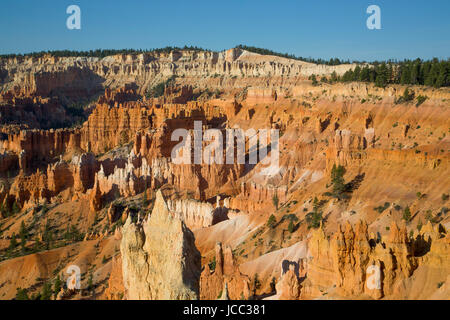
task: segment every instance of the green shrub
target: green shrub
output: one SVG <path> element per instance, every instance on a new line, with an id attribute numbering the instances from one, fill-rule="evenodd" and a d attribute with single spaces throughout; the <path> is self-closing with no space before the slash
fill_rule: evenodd
<path id="1" fill-rule="evenodd" d="M 274 228 L 276 224 L 276 222 L 277 222 L 275 217 L 272 213 L 267 222 L 267 226 L 270 228 Z"/>
<path id="2" fill-rule="evenodd" d="M 214 256 L 212 260 L 208 265 L 211 271 L 214 271 L 216 267 L 216 257 Z"/>
<path id="3" fill-rule="evenodd" d="M 291 233 L 293 233 L 295 228 L 293 221 L 291 220 L 289 223 L 288 227 L 288 231 Z"/>
<path id="4" fill-rule="evenodd" d="M 93 277 L 92 273 L 90 273 L 88 278 L 87 289 L 88 291 L 92 291 L 94 288 L 93 281 Z"/>
<path id="5" fill-rule="evenodd" d="M 26 289 L 18 288 L 17 287 L 16 297 L 15 295 L 15 300 L 30 300 Z"/>
<path id="6" fill-rule="evenodd" d="M 176 77 L 174 76 L 173 76 L 168 79 L 157 84 L 153 87 L 147 91 L 146 96 L 148 98 L 156 98 L 160 97 L 164 95 L 165 87 L 170 84 L 174 81 Z"/>
<path id="7" fill-rule="evenodd" d="M 53 293 L 55 297 L 58 295 L 62 288 L 63 284 L 63 283 L 59 275 L 58 275 L 55 280 L 54 282 L 54 286 Z"/>
<path id="8" fill-rule="evenodd" d="M 411 213 L 409 207 L 406 207 L 404 210 L 403 215 L 403 219 L 408 222 L 409 220 L 410 222 L 411 217 Z"/>
<path id="9" fill-rule="evenodd" d="M 53 292 L 52 287 L 50 282 L 45 282 L 40 296 L 40 300 L 50 300 L 53 294 Z"/>
<path id="10" fill-rule="evenodd" d="M 420 219 L 417 225 L 418 232 L 419 231 L 422 229 L 423 225 L 422 221 Z"/>
<path id="11" fill-rule="evenodd" d="M 410 102 L 410 101 L 414 100 L 415 95 L 414 91 L 409 92 L 409 88 L 406 88 L 404 91 L 403 95 L 396 99 L 394 103 L 397 104 Z"/>
<path id="12" fill-rule="evenodd" d="M 309 77 L 309 81 L 310 80 L 312 81 L 312 85 L 314 86 L 318 85 L 318 80 L 317 82 L 316 76 L 317 75 L 313 74 Z"/>
<path id="13" fill-rule="evenodd" d="M 20 212 L 20 210 L 19 206 L 15 200 L 12 206 L 12 209 L 11 210 L 13 215 L 14 215 Z"/>
<path id="14" fill-rule="evenodd" d="M 428 98 L 429 97 L 425 96 L 419 95 L 417 98 L 416 108 L 417 107 L 418 107 L 425 102 Z"/>
<path id="15" fill-rule="evenodd" d="M 308 224 L 308 228 L 312 228 L 316 229 L 320 227 L 320 224 L 322 220 L 322 212 L 311 212 L 306 215 L 306 220 Z"/>
<path id="16" fill-rule="evenodd" d="M 276 193 L 275 193 L 273 197 L 272 196 L 272 201 L 276 209 L 278 210 L 279 200 L 279 199 Z"/>
<path id="17" fill-rule="evenodd" d="M 11 238 L 10 240 L 9 249 L 10 251 L 14 250 L 17 246 L 18 244 L 17 242 L 15 233 L 13 233 Z"/>
<path id="18" fill-rule="evenodd" d="M 387 209 L 390 205 L 390 203 L 389 202 L 385 202 L 383 206 L 379 206 L 374 208 L 374 210 L 379 212 L 380 214 Z"/>

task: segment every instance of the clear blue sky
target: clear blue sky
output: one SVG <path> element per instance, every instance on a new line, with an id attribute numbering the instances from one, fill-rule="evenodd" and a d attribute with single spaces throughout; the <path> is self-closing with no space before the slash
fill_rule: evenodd
<path id="1" fill-rule="evenodd" d="M 286 52 L 305 57 L 326 58 L 336 57 L 360 60 L 450 57 L 450 0 L 292 0 L 288 1 L 262 0 L 196 0 L 186 1 L 134 0 L 120 1 L 90 0 L 0 0 L 0 53 L 22 53 L 34 51 L 64 49 L 73 50 L 139 48 L 143 49 L 172 46 L 194 45 L 214 50 L 226 49 L 242 44 L 271 49 L 278 52 Z M 82 30 L 67 30 L 66 25 L 66 8 L 73 3 L 79 5 L 82 12 Z M 366 9 L 371 3 L 381 7 L 382 30 L 368 30 L 366 26 L 367 14 Z"/>

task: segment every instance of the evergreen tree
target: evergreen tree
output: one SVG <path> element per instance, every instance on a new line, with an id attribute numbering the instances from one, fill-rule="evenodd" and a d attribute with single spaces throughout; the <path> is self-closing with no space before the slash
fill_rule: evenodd
<path id="1" fill-rule="evenodd" d="M 350 82 L 355 80 L 354 73 L 352 70 L 348 70 L 347 73 L 346 71 L 342 77 L 342 81 L 345 82 Z"/>
<path id="2" fill-rule="evenodd" d="M 55 299 L 61 290 L 63 284 L 61 279 L 59 275 L 60 274 L 58 274 L 54 282 L 54 287 L 53 292 Z"/>
<path id="3" fill-rule="evenodd" d="M 51 283 L 47 281 L 48 282 L 45 282 L 42 290 L 40 300 L 50 300 L 53 294 Z"/>
<path id="4" fill-rule="evenodd" d="M 381 87 L 383 88 L 387 85 L 388 79 L 388 70 L 385 63 L 382 63 L 376 70 L 377 75 L 375 80 L 375 84 L 377 87 Z"/>
<path id="5" fill-rule="evenodd" d="M 357 65 L 354 70 L 353 73 L 353 81 L 356 81 L 360 79 L 361 67 L 358 65 Z"/>
<path id="6" fill-rule="evenodd" d="M 338 81 L 338 77 L 336 71 L 333 71 L 331 75 L 331 82 L 333 83 Z"/>
<path id="7" fill-rule="evenodd" d="M 402 100 L 405 102 L 408 102 L 413 100 L 415 95 L 415 93 L 414 92 L 409 90 L 409 88 L 405 88 L 404 92 L 402 96 Z"/>
<path id="8" fill-rule="evenodd" d="M 20 212 L 20 209 L 16 201 L 15 200 L 12 206 L 12 214 L 14 215 Z"/>
<path id="9" fill-rule="evenodd" d="M 288 231 L 291 233 L 295 232 L 294 231 L 294 229 L 295 227 L 293 222 L 292 219 L 289 223 L 288 227 Z"/>
<path id="10" fill-rule="evenodd" d="M 41 247 L 41 243 L 38 237 L 37 238 L 36 236 L 35 241 L 33 245 L 33 252 L 37 252 L 40 251 Z"/>
<path id="11" fill-rule="evenodd" d="M 406 84 L 410 84 L 410 71 L 407 65 L 401 67 L 401 74 L 400 83 L 404 85 Z"/>
<path id="12" fill-rule="evenodd" d="M 423 225 L 422 221 L 420 219 L 417 225 L 418 232 L 419 231 L 422 229 Z"/>
<path id="13" fill-rule="evenodd" d="M 410 67 L 410 84 L 417 85 L 415 84 L 419 84 L 420 69 L 420 65 L 421 63 L 420 59 L 417 59 Z"/>
<path id="14" fill-rule="evenodd" d="M 24 221 L 22 220 L 19 232 L 19 236 L 21 240 L 21 247 L 23 252 L 25 252 L 26 245 L 27 239 L 28 234 L 27 231 Z"/>
<path id="15" fill-rule="evenodd" d="M 89 275 L 88 281 L 87 288 L 88 291 L 92 291 L 93 289 L 93 276 L 91 272 Z"/>
<path id="16" fill-rule="evenodd" d="M 277 211 L 278 209 L 279 203 L 279 199 L 277 194 L 276 192 L 272 198 L 272 201 L 276 209 Z"/>
<path id="17" fill-rule="evenodd" d="M 270 228 L 274 228 L 276 223 L 276 219 L 274 215 L 272 214 L 269 218 L 267 222 L 267 226 Z"/>
<path id="18" fill-rule="evenodd" d="M 12 251 L 16 248 L 18 244 L 17 242 L 15 233 L 13 233 L 11 238 L 10 241 L 9 250 Z"/>
<path id="19" fill-rule="evenodd" d="M 15 300 L 30 300 L 29 296 L 28 295 L 27 290 L 19 288 L 17 288 L 16 297 L 15 295 Z"/>
<path id="20" fill-rule="evenodd" d="M 9 212 L 7 207 L 2 203 L 0 206 L 0 216 L 3 218 L 7 218 L 9 216 Z"/>
<path id="21" fill-rule="evenodd" d="M 370 81 L 370 69 L 367 65 L 360 71 L 359 81 L 368 82 Z"/>
<path id="22" fill-rule="evenodd" d="M 450 71 L 449 64 L 445 64 L 443 63 L 439 65 L 439 73 L 436 79 L 436 81 L 434 85 L 437 88 L 450 85 Z"/>
<path id="23" fill-rule="evenodd" d="M 438 77 L 439 71 L 439 67 L 437 64 L 433 63 L 430 68 L 428 74 L 426 73 L 424 73 L 425 79 L 424 84 L 428 86 L 435 86 L 436 81 Z"/>
<path id="24" fill-rule="evenodd" d="M 53 233 L 50 229 L 50 225 L 48 220 L 47 220 L 44 231 L 43 236 L 43 240 L 45 244 L 46 250 L 49 250 L 53 241 Z"/>
<path id="25" fill-rule="evenodd" d="M 332 196 L 338 199 L 342 199 L 345 197 L 344 194 L 346 191 L 346 186 L 345 181 L 343 177 L 345 173 L 345 168 L 340 165 L 336 166 L 336 164 L 334 164 L 331 173 L 331 183 L 333 187 Z"/>
<path id="26" fill-rule="evenodd" d="M 387 83 L 390 83 L 394 81 L 394 71 L 393 67 L 391 63 L 388 63 L 387 66 Z"/>
<path id="27" fill-rule="evenodd" d="M 313 201 L 313 211 L 309 212 L 305 217 L 308 225 L 308 229 L 313 228 L 315 229 L 320 227 L 320 225 L 322 221 L 322 212 L 320 209 L 322 205 L 317 198 L 316 196 Z"/>
<path id="28" fill-rule="evenodd" d="M 408 222 L 409 220 L 410 222 L 411 217 L 411 213 L 409 207 L 406 207 L 404 210 L 403 215 L 403 219 Z"/>

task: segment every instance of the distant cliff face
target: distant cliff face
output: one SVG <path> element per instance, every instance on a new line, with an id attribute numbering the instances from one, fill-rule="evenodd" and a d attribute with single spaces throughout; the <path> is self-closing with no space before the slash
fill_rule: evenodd
<path id="1" fill-rule="evenodd" d="M 197 83 L 204 87 L 209 80 L 213 84 L 215 79 L 223 78 L 213 86 L 221 87 L 230 87 L 237 84 L 244 88 L 243 78 L 266 78 L 269 82 L 271 77 L 283 77 L 295 79 L 305 78 L 312 74 L 321 75 L 330 75 L 334 70 L 338 74 L 342 74 L 354 66 L 350 65 L 328 66 L 314 64 L 290 59 L 271 56 L 264 56 L 239 49 L 231 49 L 223 52 L 173 51 L 169 54 L 161 53 L 150 53 L 134 55 L 122 55 L 110 56 L 102 59 L 96 58 L 56 58 L 58 57 L 0 59 L 1 80 L 0 85 L 1 91 L 13 91 L 16 95 L 21 94 L 27 95 L 32 94 L 43 96 L 59 93 L 68 96 L 87 96 L 98 92 L 102 87 L 117 88 L 129 83 L 134 83 L 139 87 L 139 92 L 144 93 L 146 89 L 159 82 L 172 76 L 188 78 L 191 83 Z"/>

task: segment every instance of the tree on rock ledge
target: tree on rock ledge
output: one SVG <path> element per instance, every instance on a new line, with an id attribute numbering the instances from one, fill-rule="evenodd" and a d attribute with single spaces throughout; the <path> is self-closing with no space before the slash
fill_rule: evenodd
<path id="1" fill-rule="evenodd" d="M 332 192 L 326 192 L 324 195 L 333 197 L 339 200 L 341 200 L 348 199 L 348 195 L 346 193 L 348 190 L 348 184 L 346 184 L 344 179 L 345 169 L 343 166 L 334 164 L 332 169 L 331 172 L 331 184 L 333 188 Z"/>

